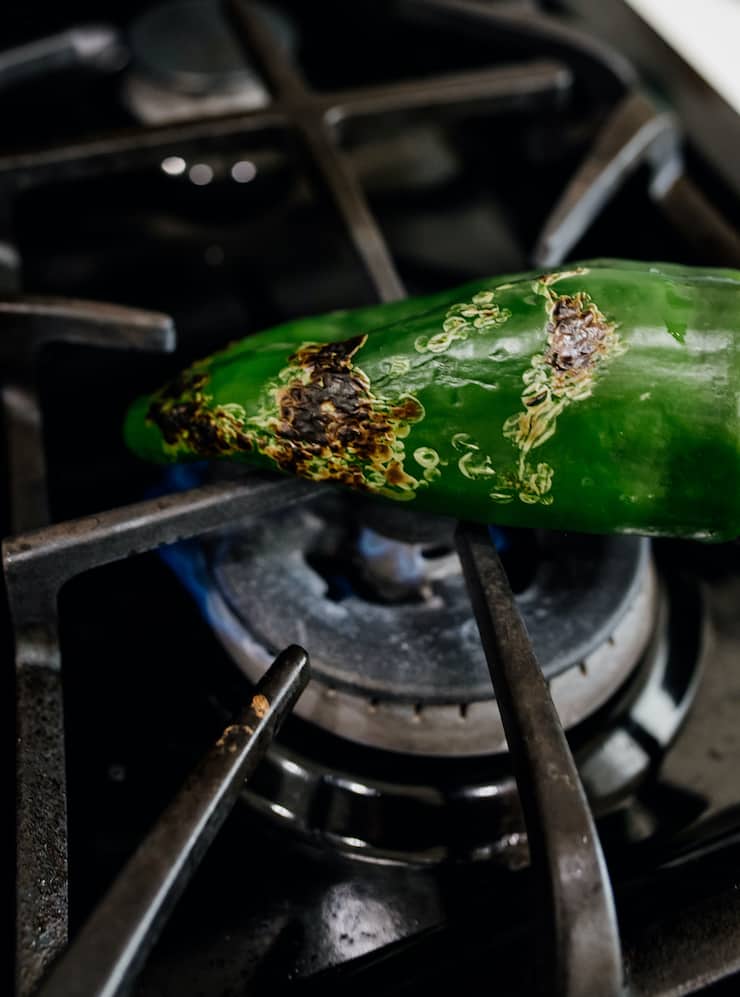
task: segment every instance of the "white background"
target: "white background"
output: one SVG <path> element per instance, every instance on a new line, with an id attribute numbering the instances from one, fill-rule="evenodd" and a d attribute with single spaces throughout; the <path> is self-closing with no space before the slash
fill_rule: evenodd
<path id="1" fill-rule="evenodd" d="M 628 4 L 691 65 L 705 78 L 724 99 L 740 113 L 740 0 L 627 0 Z"/>

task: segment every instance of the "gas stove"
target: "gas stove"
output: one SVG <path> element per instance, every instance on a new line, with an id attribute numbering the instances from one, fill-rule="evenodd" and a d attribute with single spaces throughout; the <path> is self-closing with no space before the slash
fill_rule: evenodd
<path id="1" fill-rule="evenodd" d="M 16 667 L 16 880 L 15 991 L 19 996 L 135 993 L 136 997 L 373 991 L 409 996 L 452 985 L 474 995 L 735 993 L 740 965 L 738 726 L 738 545 L 475 527 L 271 474 L 205 464 L 160 471 L 126 452 L 120 428 L 128 402 L 225 343 L 294 317 L 428 292 L 475 277 L 601 256 L 740 267 L 740 199 L 686 119 L 674 78 L 664 94 L 580 5 L 451 0 L 315 5 L 173 0 L 108 6 L 105 25 L 85 2 L 42 17 L 29 6 L 7 15 L 0 90 L 5 125 L 0 153 L 0 311 L 5 441 L 3 642 Z"/>

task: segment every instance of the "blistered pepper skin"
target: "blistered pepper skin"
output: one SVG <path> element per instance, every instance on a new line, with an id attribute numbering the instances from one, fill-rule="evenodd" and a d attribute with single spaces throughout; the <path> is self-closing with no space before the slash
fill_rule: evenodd
<path id="1" fill-rule="evenodd" d="M 740 272 L 607 260 L 571 264 L 561 270 L 482 279 L 433 296 L 299 320 L 253 335 L 192 366 L 158 392 L 134 403 L 126 416 L 125 435 L 129 447 L 142 458 L 164 462 L 216 458 L 244 461 L 402 501 L 419 510 L 496 524 L 602 533 L 626 532 L 716 540 L 735 538 L 740 528 Z"/>

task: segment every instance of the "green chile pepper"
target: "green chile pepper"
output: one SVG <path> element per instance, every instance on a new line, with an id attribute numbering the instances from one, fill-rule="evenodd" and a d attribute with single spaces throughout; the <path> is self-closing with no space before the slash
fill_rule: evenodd
<path id="1" fill-rule="evenodd" d="M 508 525 L 603 533 L 625 532 L 726 541 L 740 532 L 740 271 L 696 269 L 672 265 L 603 260 L 570 265 L 561 271 L 481 279 L 436 295 L 293 321 L 249 337 L 192 366 L 155 394 L 135 402 L 127 413 L 124 437 L 135 454 L 156 461 L 220 458 L 245 461 L 320 481 L 329 480 L 439 514 Z"/>

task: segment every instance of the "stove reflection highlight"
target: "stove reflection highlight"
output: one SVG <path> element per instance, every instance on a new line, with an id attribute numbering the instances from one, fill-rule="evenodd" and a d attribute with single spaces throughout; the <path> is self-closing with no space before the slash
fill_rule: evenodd
<path id="1" fill-rule="evenodd" d="M 187 163 L 182 157 L 176 156 L 172 156 L 164 158 L 160 165 L 163 172 L 170 176 L 178 176 L 183 174 L 187 167 Z"/>
<path id="2" fill-rule="evenodd" d="M 188 173 L 189 178 L 192 183 L 197 186 L 204 186 L 208 184 L 213 180 L 214 174 L 213 168 L 209 165 L 204 163 L 196 163 L 190 169 Z"/>
<path id="3" fill-rule="evenodd" d="M 246 160 L 242 160 L 233 164 L 230 171 L 232 179 L 239 183 L 247 183 L 253 180 L 257 174 L 257 168 L 253 162 Z"/>

